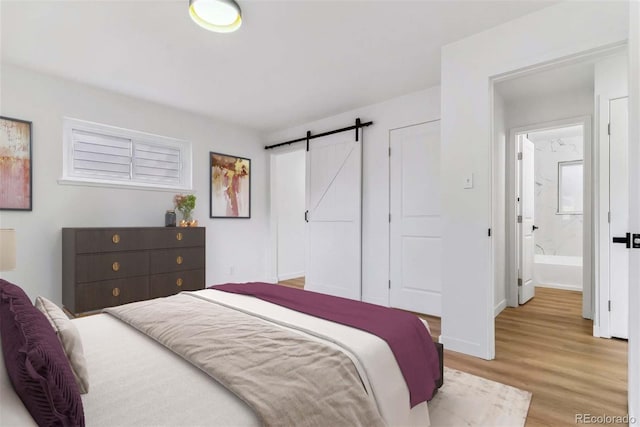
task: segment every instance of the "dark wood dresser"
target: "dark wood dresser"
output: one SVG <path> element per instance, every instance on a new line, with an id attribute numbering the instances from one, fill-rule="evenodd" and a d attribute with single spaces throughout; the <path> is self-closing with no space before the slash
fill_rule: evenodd
<path id="1" fill-rule="evenodd" d="M 203 289 L 205 284 L 205 227 L 186 228 L 145 227 L 141 228 L 62 228 L 62 295 L 64 307 L 73 315 L 132 302 L 171 295 L 181 291 Z"/>

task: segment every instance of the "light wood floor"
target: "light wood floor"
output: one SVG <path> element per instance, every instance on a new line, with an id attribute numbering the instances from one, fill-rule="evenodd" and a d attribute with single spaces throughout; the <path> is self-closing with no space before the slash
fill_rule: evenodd
<path id="1" fill-rule="evenodd" d="M 533 392 L 533 396 L 527 420 L 527 427 L 576 425 L 575 414 L 583 413 L 614 416 L 627 414 L 627 342 L 623 340 L 593 338 L 592 333 L 592 322 L 581 318 L 581 293 L 544 288 L 537 288 L 535 298 L 520 308 L 506 308 L 496 319 L 496 360 L 488 361 L 445 350 L 445 362 L 446 366 Z M 441 329 L 440 317 L 424 316 L 428 321 L 434 337 L 439 336 Z M 304 289 L 304 278 L 285 281 L 280 284 Z"/>

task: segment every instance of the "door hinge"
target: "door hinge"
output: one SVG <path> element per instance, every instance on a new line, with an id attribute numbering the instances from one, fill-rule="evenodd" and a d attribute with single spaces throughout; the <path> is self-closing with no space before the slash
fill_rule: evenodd
<path id="1" fill-rule="evenodd" d="M 610 225 L 611 221 L 611 213 L 609 210 L 608 215 L 608 222 Z"/>
<path id="2" fill-rule="evenodd" d="M 388 283 L 388 287 L 390 290 L 391 286 L 391 280 L 389 280 Z"/>
<path id="3" fill-rule="evenodd" d="M 522 280 L 523 279 L 519 278 L 517 280 L 517 286 L 520 287 L 522 286 Z"/>
<path id="4" fill-rule="evenodd" d="M 523 222 L 523 218 L 522 215 L 518 215 L 517 220 L 518 223 L 522 223 Z"/>
<path id="5" fill-rule="evenodd" d="M 522 160 L 523 158 L 523 154 L 522 152 L 518 152 L 517 157 L 518 160 Z"/>
<path id="6" fill-rule="evenodd" d="M 608 303 L 608 311 L 611 312 L 611 300 L 609 300 Z"/>
<path id="7" fill-rule="evenodd" d="M 607 128 L 607 134 L 610 135 L 611 135 L 611 125 L 612 124 L 608 123 Z"/>
<path id="8" fill-rule="evenodd" d="M 391 223 L 391 213 L 389 213 L 389 218 L 388 216 L 389 220 L 389 223 Z"/>
<path id="9" fill-rule="evenodd" d="M 391 155 L 391 147 L 389 147 L 388 152 L 389 158 Z"/>
<path id="10" fill-rule="evenodd" d="M 491 234 L 491 228 L 489 228 L 488 231 L 488 237 L 491 237 L 492 232 Z"/>

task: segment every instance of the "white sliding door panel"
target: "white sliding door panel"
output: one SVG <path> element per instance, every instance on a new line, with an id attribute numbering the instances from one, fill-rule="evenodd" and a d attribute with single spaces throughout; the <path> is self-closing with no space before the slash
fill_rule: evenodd
<path id="1" fill-rule="evenodd" d="M 306 187 L 307 208 L 308 212 L 307 236 L 306 271 L 305 289 L 314 291 L 359 300 L 361 299 L 361 152 L 362 130 L 360 141 L 355 141 L 354 132 L 345 132 L 313 140 L 310 144 L 307 154 Z"/>
<path id="2" fill-rule="evenodd" d="M 534 204 L 535 196 L 535 170 L 534 166 L 535 150 L 535 145 L 522 134 L 520 137 L 520 151 L 522 155 L 520 162 L 520 199 L 521 219 L 519 222 L 521 248 L 519 292 L 519 304 L 523 304 L 535 296 L 535 286 L 533 278 L 533 273 L 535 249 L 535 243 L 534 232 L 535 220 L 534 216 L 535 212 Z"/>
<path id="3" fill-rule="evenodd" d="M 438 121 L 390 131 L 390 214 L 390 306 L 402 309 L 439 316 L 441 312 L 442 261 L 442 231 L 440 199 L 440 125 Z"/>
<path id="4" fill-rule="evenodd" d="M 613 243 L 613 237 L 625 237 L 629 229 L 629 173 L 628 148 L 629 144 L 628 135 L 628 98 L 621 98 L 610 101 L 610 195 L 610 209 L 611 215 L 610 228 L 610 333 L 612 337 L 628 338 L 628 325 L 629 269 L 630 251 L 625 244 Z"/>

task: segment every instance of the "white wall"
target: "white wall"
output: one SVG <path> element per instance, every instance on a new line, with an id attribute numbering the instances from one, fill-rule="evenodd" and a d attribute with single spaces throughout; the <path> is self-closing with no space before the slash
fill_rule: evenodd
<path id="1" fill-rule="evenodd" d="M 440 115 L 440 87 L 435 87 L 380 103 L 364 107 L 274 133 L 267 138 L 270 144 L 305 136 L 307 130 L 317 133 L 354 124 L 355 118 L 360 117 L 363 122 L 372 120 L 374 124 L 364 129 L 363 148 L 363 157 L 362 252 L 362 297 L 364 301 L 387 306 L 389 302 L 388 286 L 389 274 L 389 159 L 388 155 L 389 139 L 389 130 L 418 123 L 439 119 Z"/>
<path id="2" fill-rule="evenodd" d="M 442 50 L 442 144 L 444 247 L 443 319 L 441 340 L 449 349 L 489 359 L 495 358 L 493 247 L 492 240 L 487 237 L 487 228 L 491 226 L 492 187 L 491 78 L 546 62 L 573 56 L 583 52 L 622 43 L 627 39 L 628 4 L 621 2 L 563 2 L 446 46 Z M 464 189 L 462 176 L 474 174 L 474 189 Z"/>
<path id="3" fill-rule="evenodd" d="M 206 285 L 229 281 L 265 280 L 267 267 L 266 251 L 268 238 L 267 158 L 258 135 L 251 131 L 219 123 L 209 118 L 86 86 L 13 66 L 3 65 L 1 69 L 1 115 L 33 121 L 33 212 L 0 211 L 1 227 L 15 228 L 17 235 L 17 267 L 15 271 L 2 273 L 2 277 L 25 288 L 30 297 L 42 295 L 61 303 L 61 227 L 146 226 L 164 226 L 164 212 L 172 206 L 173 192 L 58 185 L 57 181 L 62 176 L 62 117 L 70 117 L 187 140 L 193 145 L 193 183 L 197 201 L 194 217 L 207 229 Z M 209 150 L 252 158 L 252 218 L 248 220 L 234 219 L 208 219 L 209 189 Z"/>
<path id="4" fill-rule="evenodd" d="M 534 233 L 535 239 L 535 254 L 583 257 L 583 214 L 558 214 L 559 162 L 576 161 L 582 161 L 584 157 L 583 151 L 583 137 L 581 127 L 572 127 L 578 134 L 563 136 L 559 143 L 557 133 L 549 132 L 529 133 L 529 138 L 535 145 L 535 195 L 534 199 L 535 215 L 535 225 L 540 228 Z M 582 198 L 582 187 L 580 185 L 578 197 Z"/>
<path id="5" fill-rule="evenodd" d="M 306 158 L 304 149 L 290 152 L 278 154 L 274 159 L 271 175 L 273 192 L 271 196 L 275 207 L 275 214 L 277 222 L 277 272 L 278 280 L 285 280 L 305 276 L 305 234 L 306 230 L 304 217 L 305 205 L 305 176 Z"/>
<path id="6" fill-rule="evenodd" d="M 506 103 L 506 125 L 508 129 L 512 129 L 521 127 L 570 118 L 593 115 L 594 90 L 591 88 L 578 91 L 564 92 L 558 92 L 552 96 L 517 98 Z"/>
<path id="7" fill-rule="evenodd" d="M 493 186 L 495 190 L 493 194 L 493 202 L 494 210 L 492 214 L 492 238 L 495 246 L 494 269 L 494 315 L 496 316 L 507 306 L 506 291 L 507 270 L 506 265 L 507 260 L 506 245 L 506 228 L 498 225 L 506 222 L 506 167 L 498 167 L 492 168 L 493 178 Z M 494 156 L 493 161 L 495 165 L 506 165 L 506 142 L 507 136 L 505 103 L 503 97 L 498 93 L 494 91 L 494 110 L 493 114 L 494 140 Z"/>

